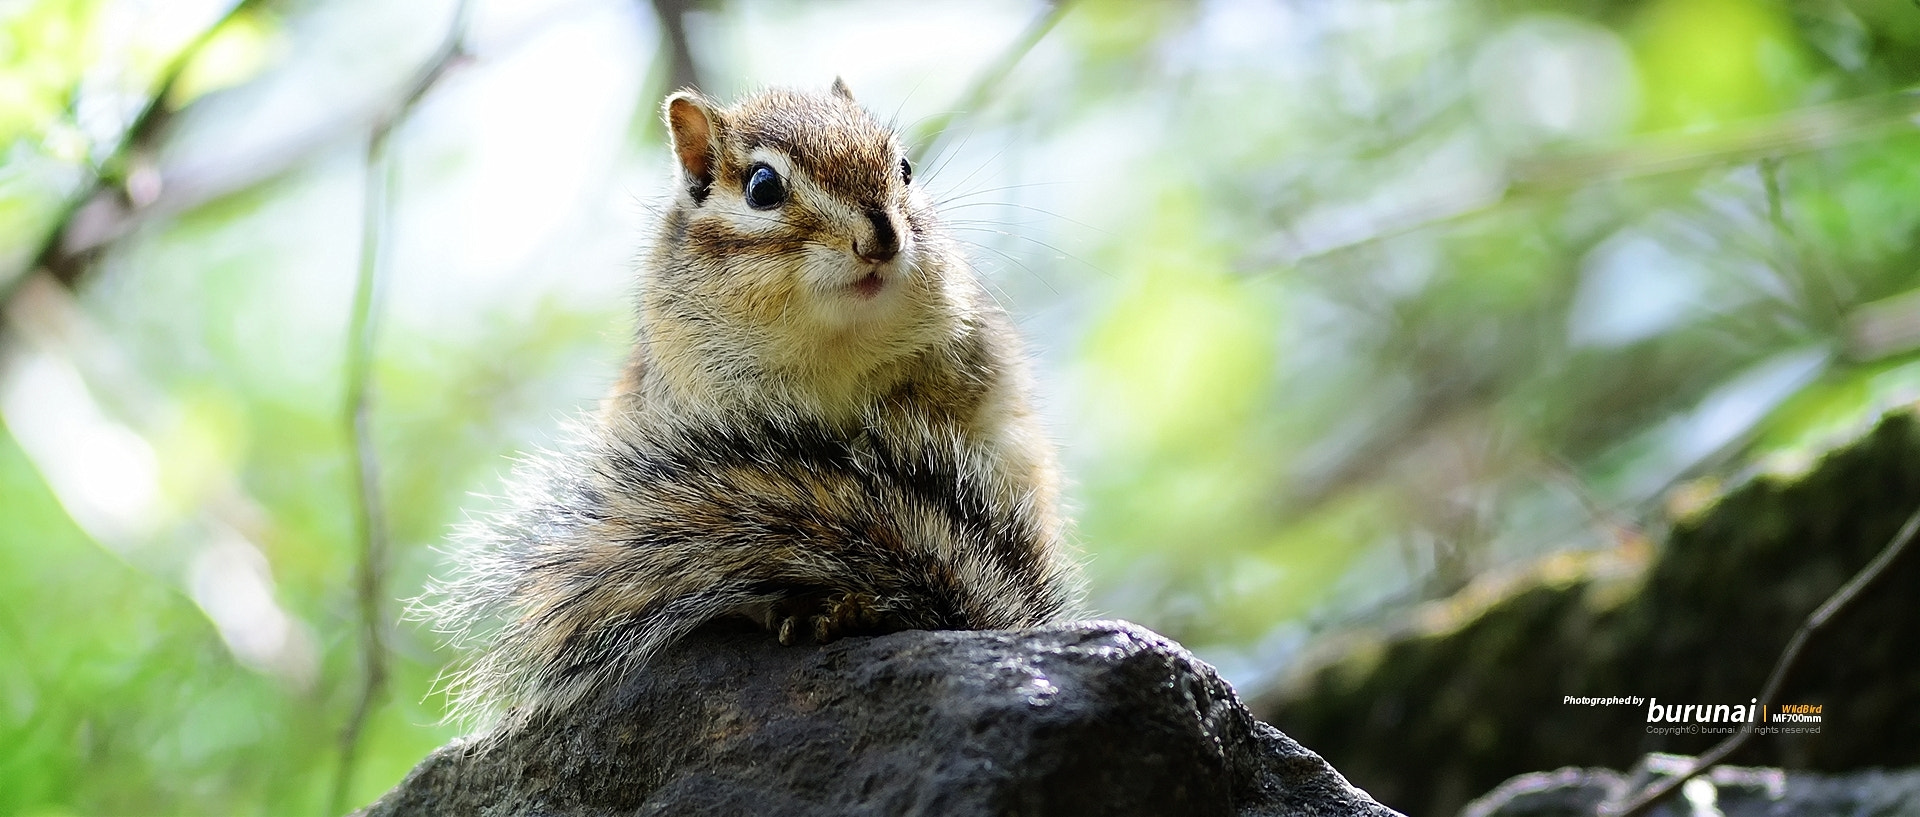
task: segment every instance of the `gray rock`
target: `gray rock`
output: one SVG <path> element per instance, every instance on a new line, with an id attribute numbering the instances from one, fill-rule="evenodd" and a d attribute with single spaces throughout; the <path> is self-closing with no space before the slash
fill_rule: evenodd
<path id="1" fill-rule="evenodd" d="M 1719 766 L 1708 771 L 1646 812 L 1646 817 L 1686 817 L 1699 814 L 1716 814 L 1725 817 L 1862 817 L 1920 817 L 1920 770 L 1871 770 L 1834 775 L 1766 768 Z M 1654 754 L 1645 758 L 1628 776 L 1609 769 L 1564 768 L 1556 771 L 1526 774 L 1511 779 L 1467 806 L 1461 817 L 1592 817 L 1603 802 L 1622 802 L 1628 793 L 1640 791 L 1653 778 L 1674 774 L 1691 760 L 1681 756 Z"/>
<path id="2" fill-rule="evenodd" d="M 1021 631 L 909 632 L 839 641 L 819 648 L 781 647 L 762 633 L 705 631 L 662 656 L 653 669 L 555 716 L 534 720 L 512 717 L 494 730 L 438 749 L 363 815 L 706 815 L 1393 815 L 1315 754 L 1251 715 L 1214 671 L 1169 640 L 1124 622 L 1091 622 Z"/>
<path id="3" fill-rule="evenodd" d="M 1651 752 L 1698 755 L 1720 740 L 1713 734 L 1650 734 L 1642 708 L 1565 706 L 1563 696 L 1637 696 L 1669 703 L 1745 703 L 1762 690 L 1780 652 L 1807 616 L 1881 551 L 1920 500 L 1920 417 L 1904 408 L 1886 417 L 1872 432 L 1832 450 L 1801 473 L 1764 473 L 1731 485 L 1714 504 L 1674 520 L 1663 544 L 1554 555 L 1516 573 L 1487 575 L 1454 597 L 1327 642 L 1294 666 L 1286 684 L 1248 694 L 1256 715 L 1309 745 L 1383 802 L 1412 814 L 1455 815 L 1472 798 L 1525 771 L 1558 768 L 1624 768 Z M 1741 750 L 1740 760 L 1759 766 L 1841 774 L 1865 768 L 1920 768 L 1919 643 L 1920 552 L 1908 550 L 1809 641 L 1773 701 L 1827 705 L 1827 728 L 1818 733 L 1759 735 Z"/>

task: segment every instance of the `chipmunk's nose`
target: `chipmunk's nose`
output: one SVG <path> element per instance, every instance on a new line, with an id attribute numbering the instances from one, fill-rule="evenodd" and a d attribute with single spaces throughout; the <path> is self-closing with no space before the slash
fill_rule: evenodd
<path id="1" fill-rule="evenodd" d="M 886 210 L 875 208 L 867 211 L 866 216 L 872 227 L 872 236 L 865 242 L 856 240 L 854 244 L 854 252 L 860 259 L 877 264 L 892 260 L 899 253 L 899 237 Z"/>

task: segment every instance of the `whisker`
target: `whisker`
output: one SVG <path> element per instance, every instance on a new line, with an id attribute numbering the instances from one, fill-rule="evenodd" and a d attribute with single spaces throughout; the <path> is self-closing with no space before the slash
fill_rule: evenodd
<path id="1" fill-rule="evenodd" d="M 1011 231 L 979 226 L 960 226 L 952 228 L 958 231 L 990 233 L 1024 241 L 1044 248 L 1056 254 L 1056 257 L 1066 260 L 1070 260 L 1095 271 L 1106 277 L 1114 277 L 1110 271 L 1090 262 L 1076 254 L 1065 250 L 1045 241 Z M 971 240 L 961 239 L 977 246 L 985 246 Z"/>
<path id="2" fill-rule="evenodd" d="M 943 116 L 953 116 L 958 112 L 950 109 L 949 111 L 929 113 L 920 117 L 908 124 L 903 128 L 896 128 L 896 133 L 910 132 L 916 130 L 924 123 L 932 119 Z"/>
<path id="3" fill-rule="evenodd" d="M 1002 206 L 1019 208 L 1066 222 L 1110 237 L 1115 235 L 1110 231 L 1040 207 L 1014 202 L 976 202 L 944 208 L 947 213 L 972 207 Z"/>
<path id="4" fill-rule="evenodd" d="M 951 163 L 961 150 L 971 139 L 973 129 L 969 128 L 959 135 L 959 141 L 949 148 L 944 149 L 927 170 L 926 175 L 929 181 L 938 177 Z M 955 110 L 950 110 L 923 118 L 923 122 L 930 119 L 945 117 L 950 125 L 962 112 Z M 929 147 L 938 147 L 941 134 L 935 134 Z"/>
<path id="5" fill-rule="evenodd" d="M 1060 294 L 1046 278 L 1035 271 L 1028 265 L 1017 257 L 1000 249 L 978 242 L 965 239 L 958 239 L 961 243 L 967 246 L 995 254 L 1007 262 L 1019 267 L 1023 271 L 1047 288 L 1056 298 Z M 992 284 L 990 279 L 982 278 L 987 281 L 989 286 L 998 286 Z M 1007 305 L 1002 303 L 1003 308 Z"/>
<path id="6" fill-rule="evenodd" d="M 975 190 L 952 195 L 938 200 L 939 204 L 943 206 L 955 202 L 981 195 L 998 192 L 1039 187 L 1056 186 L 1067 184 L 1066 182 L 1029 182 Z"/>
<path id="7" fill-rule="evenodd" d="M 1004 155 L 1006 148 L 1003 147 L 983 162 L 951 189 L 959 189 L 964 187 L 989 166 L 996 162 Z"/>

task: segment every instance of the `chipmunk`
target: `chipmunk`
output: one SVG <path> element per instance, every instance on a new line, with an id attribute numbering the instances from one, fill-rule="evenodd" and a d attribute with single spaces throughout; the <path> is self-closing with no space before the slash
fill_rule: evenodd
<path id="1" fill-rule="evenodd" d="M 690 89 L 669 95 L 663 109 L 675 164 L 673 193 L 640 271 L 638 335 L 622 378 L 566 451 L 525 461 L 510 482 L 508 507 L 457 534 L 454 571 L 415 603 L 414 613 L 478 654 L 452 682 L 455 711 L 480 715 L 563 706 L 645 663 L 661 649 L 710 621 L 744 617 L 790 644 L 914 628 L 1013 629 L 1058 621 L 1075 612 L 1078 580 L 1063 540 L 1055 460 L 1026 399 L 1031 387 L 1016 334 L 943 228 L 896 135 L 872 117 L 837 78 L 828 94 L 766 89 L 726 108 Z"/>

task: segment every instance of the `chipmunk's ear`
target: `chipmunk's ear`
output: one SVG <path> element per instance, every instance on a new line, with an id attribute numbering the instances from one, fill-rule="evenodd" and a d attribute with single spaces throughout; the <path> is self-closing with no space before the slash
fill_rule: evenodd
<path id="1" fill-rule="evenodd" d="M 703 202 L 711 187 L 719 160 L 719 138 L 722 122 L 711 101 L 691 90 L 681 90 L 666 99 L 664 111 L 673 150 L 685 177 L 688 191 L 696 203 Z"/>
<path id="2" fill-rule="evenodd" d="M 849 102 L 855 102 L 854 96 L 842 77 L 836 76 L 830 90 L 835 95 Z"/>

